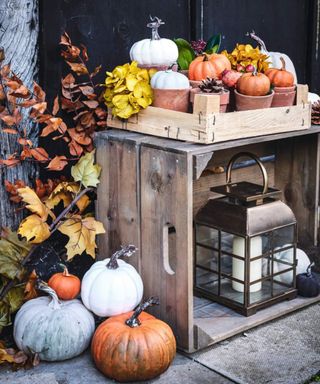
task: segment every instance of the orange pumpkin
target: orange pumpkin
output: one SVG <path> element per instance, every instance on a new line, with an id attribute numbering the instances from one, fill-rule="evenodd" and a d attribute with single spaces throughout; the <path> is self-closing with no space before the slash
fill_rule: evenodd
<path id="1" fill-rule="evenodd" d="M 290 72 L 286 70 L 285 61 L 281 56 L 280 59 L 282 63 L 282 67 L 281 69 L 273 68 L 269 68 L 265 73 L 268 77 L 272 85 L 276 86 L 277 87 L 290 87 L 294 85 L 294 75 Z"/>
<path id="2" fill-rule="evenodd" d="M 246 95 L 253 96 L 263 96 L 267 94 L 270 90 L 270 82 L 269 78 L 265 75 L 261 73 L 244 73 L 239 79 L 236 86 L 239 93 Z"/>
<path id="3" fill-rule="evenodd" d="M 111 317 L 102 323 L 97 329 L 93 337 L 91 348 L 92 355 L 97 368 L 105 375 L 120 382 L 124 382 L 149 380 L 161 374 L 169 367 L 175 356 L 176 352 L 176 341 L 171 329 L 167 324 L 151 315 L 142 311 L 150 305 L 158 304 L 158 299 L 150 298 L 133 312 Z"/>
<path id="4" fill-rule="evenodd" d="M 81 287 L 81 283 L 80 279 L 76 276 L 69 273 L 67 267 L 64 266 L 64 272 L 60 273 L 56 273 L 49 278 L 48 285 L 54 290 L 55 290 L 59 298 L 63 300 L 71 300 L 77 297 L 80 292 Z"/>
<path id="5" fill-rule="evenodd" d="M 218 78 L 220 79 L 224 70 L 231 70 L 231 63 L 225 55 L 219 54 L 213 54 L 209 55 L 207 54 L 203 54 L 205 55 L 199 56 L 190 63 L 189 70 L 189 80 L 195 80 L 200 81 L 208 77 L 213 78 Z"/>

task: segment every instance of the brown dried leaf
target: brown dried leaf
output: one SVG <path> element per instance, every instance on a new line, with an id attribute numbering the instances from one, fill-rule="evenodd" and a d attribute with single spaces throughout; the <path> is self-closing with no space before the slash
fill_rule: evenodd
<path id="1" fill-rule="evenodd" d="M 19 106 L 27 108 L 32 106 L 38 103 L 37 102 L 36 100 L 32 98 L 33 99 L 30 99 L 18 104 Z"/>
<path id="2" fill-rule="evenodd" d="M 94 88 L 91 86 L 90 86 L 86 85 L 88 86 L 80 86 L 79 88 L 81 91 L 83 95 L 87 95 L 94 94 Z"/>
<path id="3" fill-rule="evenodd" d="M 72 141 L 68 144 L 70 154 L 73 156 L 80 157 L 83 152 L 83 148 L 74 140 L 70 140 Z"/>
<path id="4" fill-rule="evenodd" d="M 24 300 L 27 301 L 34 298 L 38 297 L 38 294 L 36 288 L 37 279 L 38 277 L 35 270 L 33 270 L 29 276 L 25 287 L 24 294 Z"/>
<path id="5" fill-rule="evenodd" d="M 18 89 L 20 87 L 21 83 L 19 81 L 9 80 L 6 82 L 6 86 L 12 90 L 14 90 L 14 91 Z"/>
<path id="6" fill-rule="evenodd" d="M 42 88 L 35 82 L 34 81 L 33 91 L 38 100 L 39 101 L 44 102 L 45 100 L 46 95 Z"/>
<path id="7" fill-rule="evenodd" d="M 31 140 L 25 138 L 21 138 L 21 137 L 17 140 L 19 144 L 25 146 L 27 145 L 31 147 L 33 145 Z"/>
<path id="8" fill-rule="evenodd" d="M 0 118 L 6 125 L 11 126 L 12 126 L 16 123 L 16 119 L 13 116 L 9 115 L 1 116 L 0 114 Z"/>
<path id="9" fill-rule="evenodd" d="M 61 80 L 62 86 L 65 88 L 69 89 L 69 87 L 75 83 L 75 79 L 73 75 L 70 72 L 66 77 Z"/>
<path id="10" fill-rule="evenodd" d="M 92 73 L 90 73 L 90 78 L 91 78 L 97 75 L 100 71 L 102 67 L 102 65 L 100 65 L 96 67 Z"/>
<path id="11" fill-rule="evenodd" d="M 31 149 L 31 153 L 34 158 L 39 161 L 47 161 L 49 159 L 49 155 L 48 154 L 45 150 L 45 149 L 41 147 L 36 147 L 38 148 L 33 148 Z"/>
<path id="12" fill-rule="evenodd" d="M 22 85 L 20 85 L 20 87 L 15 90 L 10 92 L 11 95 L 20 98 L 26 98 L 30 97 L 30 92 L 26 86 Z"/>
<path id="13" fill-rule="evenodd" d="M 32 109 L 39 113 L 44 113 L 47 108 L 47 103 L 45 102 L 40 102 L 42 103 L 38 103 L 32 106 Z"/>
<path id="14" fill-rule="evenodd" d="M 91 100 L 87 101 L 82 101 L 83 103 L 84 104 L 91 109 L 94 109 L 98 107 L 99 105 L 99 103 L 95 100 Z"/>
<path id="15" fill-rule="evenodd" d="M 82 56 L 85 61 L 88 61 L 89 59 L 86 46 L 82 44 L 80 44 L 81 48 L 81 50 Z"/>
<path id="16" fill-rule="evenodd" d="M 61 38 L 60 43 L 62 45 L 70 45 L 72 44 L 71 40 L 69 36 L 65 31 L 62 36 L 61 34 Z"/>
<path id="17" fill-rule="evenodd" d="M 65 60 L 76 61 L 79 59 L 80 52 L 81 52 L 79 48 L 73 45 L 65 47 L 65 48 L 66 49 L 61 51 L 61 55 Z"/>
<path id="18" fill-rule="evenodd" d="M 0 159 L 0 165 L 4 165 L 8 167 L 13 167 L 19 164 L 20 163 L 20 159 L 16 159 L 13 158 L 9 159 Z"/>
<path id="19" fill-rule="evenodd" d="M 40 136 L 43 137 L 45 137 L 52 133 L 52 132 L 56 132 L 55 131 L 54 127 L 50 124 L 46 126 L 42 129 Z"/>
<path id="20" fill-rule="evenodd" d="M 71 70 L 75 72 L 78 76 L 88 74 L 88 70 L 86 66 L 82 63 L 75 63 L 68 61 L 65 62 L 70 66 Z"/>
<path id="21" fill-rule="evenodd" d="M 52 171 L 59 171 L 63 170 L 66 165 L 68 164 L 66 156 L 55 156 L 50 162 L 46 168 Z"/>
<path id="22" fill-rule="evenodd" d="M 55 116 L 58 112 L 60 108 L 59 103 L 59 98 L 57 95 L 56 98 L 54 100 L 53 109 L 52 114 Z"/>

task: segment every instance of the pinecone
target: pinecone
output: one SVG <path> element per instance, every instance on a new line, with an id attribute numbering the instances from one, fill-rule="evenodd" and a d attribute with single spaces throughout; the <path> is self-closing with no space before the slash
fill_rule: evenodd
<path id="1" fill-rule="evenodd" d="M 196 55 L 198 55 L 202 54 L 205 48 L 207 43 L 204 40 L 200 39 L 196 41 L 191 41 L 191 46 L 194 51 Z"/>
<path id="2" fill-rule="evenodd" d="M 207 77 L 206 80 L 203 80 L 199 87 L 200 88 L 202 92 L 209 93 L 214 93 L 219 94 L 224 92 L 227 91 L 227 90 L 222 82 L 222 81 Z"/>
<path id="3" fill-rule="evenodd" d="M 320 125 L 320 100 L 318 101 L 317 101 L 312 104 L 311 121 L 313 125 Z"/>

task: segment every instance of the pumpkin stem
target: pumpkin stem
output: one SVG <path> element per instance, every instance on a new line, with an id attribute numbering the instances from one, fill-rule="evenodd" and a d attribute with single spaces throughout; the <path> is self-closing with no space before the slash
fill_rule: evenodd
<path id="1" fill-rule="evenodd" d="M 316 264 L 313 262 L 311 263 L 310 264 L 307 268 L 307 276 L 310 277 L 312 273 L 311 272 L 311 268 Z"/>
<path id="2" fill-rule="evenodd" d="M 54 309 L 56 309 L 60 308 L 61 304 L 61 303 L 56 293 L 52 288 L 48 286 L 48 284 L 41 280 L 38 280 L 36 287 L 40 290 L 48 294 L 51 298 L 52 299 L 49 305 Z"/>
<path id="3" fill-rule="evenodd" d="M 266 52 L 268 52 L 266 46 L 264 42 L 261 38 L 256 35 L 254 30 L 251 30 L 253 31 L 249 33 L 248 31 L 246 34 L 246 36 L 248 36 L 252 38 L 254 40 L 259 44 L 261 49 Z"/>
<path id="4" fill-rule="evenodd" d="M 282 68 L 279 70 L 286 70 L 286 64 L 284 59 L 281 55 L 280 59 L 282 64 Z"/>
<path id="5" fill-rule="evenodd" d="M 131 328 L 136 327 L 141 325 L 139 318 L 140 313 L 150 306 L 157 305 L 159 305 L 159 298 L 157 297 L 151 297 L 145 301 L 138 306 L 135 310 L 131 317 L 125 321 L 126 325 L 130 326 Z"/>
<path id="6" fill-rule="evenodd" d="M 156 17 L 152 17 L 150 14 L 149 18 L 150 17 L 151 22 L 147 24 L 147 28 L 148 27 L 152 29 L 152 35 L 151 40 L 159 40 L 161 39 L 158 32 L 158 28 L 162 25 L 165 24 L 161 19 L 155 16 Z"/>
<path id="7" fill-rule="evenodd" d="M 70 276 L 69 272 L 66 265 L 61 263 L 58 264 L 58 265 L 63 268 L 63 275 L 66 276 Z"/>
<path id="8" fill-rule="evenodd" d="M 129 245 L 127 246 L 121 246 L 121 249 L 117 251 L 111 256 L 110 260 L 106 266 L 109 269 L 115 269 L 119 268 L 119 266 L 117 260 L 120 257 L 126 256 L 129 257 L 133 255 L 137 250 L 137 248 L 133 245 Z"/>

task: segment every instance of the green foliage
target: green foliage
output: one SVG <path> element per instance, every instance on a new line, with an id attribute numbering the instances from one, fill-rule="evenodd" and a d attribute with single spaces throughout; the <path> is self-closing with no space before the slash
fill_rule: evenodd
<path id="1" fill-rule="evenodd" d="M 179 38 L 174 40 L 178 48 L 179 54 L 178 59 L 177 61 L 180 69 L 183 70 L 188 70 L 190 64 L 195 57 L 195 54 L 189 42 L 181 38 Z"/>
<path id="2" fill-rule="evenodd" d="M 221 43 L 221 34 L 215 34 L 217 35 L 213 35 L 208 41 L 204 51 L 209 54 L 216 53 L 219 51 Z"/>

